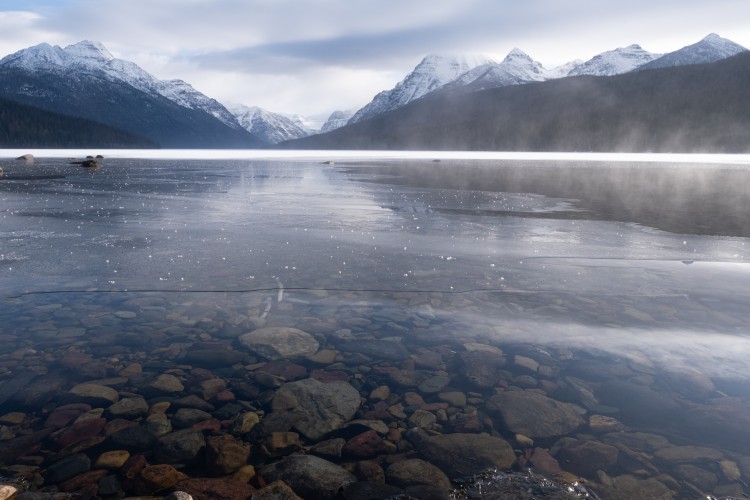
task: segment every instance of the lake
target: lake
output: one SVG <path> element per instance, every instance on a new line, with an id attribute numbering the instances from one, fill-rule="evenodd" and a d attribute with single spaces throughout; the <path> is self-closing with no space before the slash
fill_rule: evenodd
<path id="1" fill-rule="evenodd" d="M 106 498 L 187 491 L 195 498 L 216 498 L 228 487 L 237 499 L 279 479 L 302 497 L 382 498 L 407 492 L 414 498 L 490 498 L 533 490 L 536 498 L 659 498 L 742 497 L 750 493 L 750 365 L 750 159 L 744 156 L 407 154 L 379 153 L 105 152 L 98 170 L 70 164 L 67 151 L 39 152 L 32 163 L 13 160 L 17 152 L 6 152 L 0 182 L 0 483 Z"/>

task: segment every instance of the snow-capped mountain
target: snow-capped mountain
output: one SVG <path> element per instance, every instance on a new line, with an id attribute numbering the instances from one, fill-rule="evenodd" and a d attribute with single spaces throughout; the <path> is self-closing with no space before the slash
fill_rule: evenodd
<path id="1" fill-rule="evenodd" d="M 500 63 L 492 62 L 473 68 L 444 86 L 445 89 L 455 89 L 463 87 L 467 90 L 473 91 L 544 80 L 548 79 L 548 71 L 538 62 L 534 60 L 527 54 L 518 48 L 514 48 Z"/>
<path id="2" fill-rule="evenodd" d="M 356 110 L 337 110 L 332 113 L 328 118 L 321 128 L 319 133 L 325 133 L 339 128 L 345 126 L 354 114 Z"/>
<path id="3" fill-rule="evenodd" d="M 324 114 L 309 115 L 293 114 L 280 114 L 292 120 L 297 125 L 311 134 L 319 132 L 326 120 L 328 115 Z"/>
<path id="4" fill-rule="evenodd" d="M 589 60 L 573 67 L 566 76 L 590 75 L 597 76 L 609 76 L 626 73 L 644 65 L 660 57 L 662 54 L 655 54 L 647 51 L 637 44 L 633 44 L 626 47 L 616 49 L 604 52 L 595 56 Z"/>
<path id="5" fill-rule="evenodd" d="M 648 69 L 696 64 L 701 64 L 715 62 L 730 57 L 747 50 L 746 48 L 730 40 L 723 38 L 713 32 L 695 44 L 689 45 L 678 50 L 664 55 L 640 67 L 639 70 Z"/>
<path id="6" fill-rule="evenodd" d="M 14 53 L 0 60 L 0 94 L 10 99 L 51 111 L 87 118 L 149 139 L 164 147 L 252 147 L 260 145 L 259 141 L 246 132 L 223 105 L 199 92 L 181 80 L 161 81 L 132 62 L 116 58 L 99 42 L 83 41 L 63 48 L 44 43 Z"/>
<path id="7" fill-rule="evenodd" d="M 73 70 L 99 72 L 111 79 L 120 80 L 146 93 L 161 95 L 183 107 L 205 111 L 232 128 L 239 129 L 240 126 L 229 111 L 217 101 L 201 93 L 182 80 L 161 81 L 141 68 L 133 62 L 115 58 L 101 43 L 86 40 L 63 48 L 44 43 L 12 54 L 0 60 L 0 66 L 22 69 L 29 71 L 42 71 L 65 73 Z"/>
<path id="8" fill-rule="evenodd" d="M 368 104 L 354 114 L 349 123 L 355 123 L 401 107 L 447 84 L 475 67 L 494 62 L 490 57 L 483 55 L 477 55 L 429 54 L 407 76 L 392 89 L 381 92 Z"/>
<path id="9" fill-rule="evenodd" d="M 213 116 L 225 124 L 233 128 L 237 129 L 241 127 L 233 114 L 223 105 L 216 100 L 205 95 L 198 91 L 185 81 L 178 79 L 173 80 L 160 81 L 157 90 L 160 94 L 181 106 L 192 109 L 196 109 L 204 111 Z"/>
<path id="10" fill-rule="evenodd" d="M 233 105 L 231 111 L 237 120 L 244 129 L 263 140 L 269 144 L 276 144 L 287 140 L 296 139 L 308 136 L 315 132 L 305 129 L 293 119 L 284 115 L 268 111 L 259 107 L 250 107 L 242 105 Z"/>

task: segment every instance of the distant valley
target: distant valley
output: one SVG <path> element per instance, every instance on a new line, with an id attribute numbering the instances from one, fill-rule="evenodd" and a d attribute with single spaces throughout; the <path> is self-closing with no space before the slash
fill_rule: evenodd
<path id="1" fill-rule="evenodd" d="M 573 61 L 555 68 L 546 68 L 520 49 L 514 49 L 500 63 L 487 56 L 467 54 L 429 54 L 393 89 L 381 91 L 362 109 L 334 111 L 327 119 L 279 114 L 254 106 L 219 103 L 181 80 L 160 80 L 131 62 L 117 59 L 100 43 L 85 41 L 63 48 L 42 43 L 0 59 L 0 147 L 101 147 L 359 149 L 393 149 L 587 151 L 750 152 L 750 91 L 745 89 L 750 78 L 750 55 L 744 47 L 712 33 L 698 42 L 667 54 L 653 54 L 635 44 L 599 54 L 587 61 Z"/>

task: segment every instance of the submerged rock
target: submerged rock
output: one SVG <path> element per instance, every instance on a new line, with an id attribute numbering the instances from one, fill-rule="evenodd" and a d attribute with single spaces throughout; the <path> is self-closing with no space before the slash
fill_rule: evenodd
<path id="1" fill-rule="evenodd" d="M 254 352 L 270 360 L 275 360 L 283 358 L 310 356 L 316 353 L 319 347 L 319 343 L 313 336 L 306 332 L 295 328 L 285 327 L 264 327 L 245 334 L 238 337 L 239 343 Z"/>
<path id="2" fill-rule="evenodd" d="M 294 427 L 307 438 L 315 440 L 320 438 L 327 433 L 339 428 L 353 417 L 359 408 L 361 399 L 358 391 L 347 382 L 338 381 L 326 383 L 313 379 L 306 379 L 285 384 L 275 394 L 272 404 L 282 408 L 279 412 L 289 412 L 294 422 Z M 296 402 L 290 406 L 286 403 L 281 404 L 281 400 Z"/>
<path id="3" fill-rule="evenodd" d="M 318 457 L 309 455 L 291 455 L 274 464 L 262 467 L 259 472 L 268 482 L 282 480 L 292 488 L 295 493 L 305 498 L 313 498 L 328 499 L 333 498 L 345 487 L 349 484 L 357 481 L 355 476 L 338 465 Z"/>
<path id="4" fill-rule="evenodd" d="M 572 432 L 584 423 L 580 415 L 574 411 L 571 405 L 560 402 L 538 393 L 527 391 L 510 391 L 495 395 L 488 401 L 487 408 L 500 417 L 505 427 L 512 432 L 533 438 L 561 436 Z"/>
<path id="5" fill-rule="evenodd" d="M 502 438 L 481 434 L 463 434 L 459 433 L 434 436 L 428 436 L 424 431 L 412 430 L 406 434 L 406 438 L 412 443 L 419 454 L 423 459 L 439 468 L 451 478 L 458 478 L 472 475 L 491 467 L 496 467 L 503 470 L 511 467 L 516 462 L 516 456 L 510 444 Z"/>

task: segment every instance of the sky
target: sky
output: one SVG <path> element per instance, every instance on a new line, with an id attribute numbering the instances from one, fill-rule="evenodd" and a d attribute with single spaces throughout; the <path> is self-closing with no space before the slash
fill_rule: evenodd
<path id="1" fill-rule="evenodd" d="M 637 43 L 650 52 L 666 53 L 694 43 L 712 32 L 750 48 L 750 0 L 525 0 L 191 0 L 0 0 L 0 57 L 43 42 L 64 47 L 84 39 L 102 42 L 116 57 L 133 61 L 160 79 L 180 78 L 222 103 L 238 103 L 283 113 L 324 116 L 335 110 L 356 109 L 366 104 L 380 91 L 394 87 L 429 52 L 467 52 L 488 54 L 499 60 L 516 46 L 549 68 L 576 59 L 586 60 L 601 52 Z"/>

